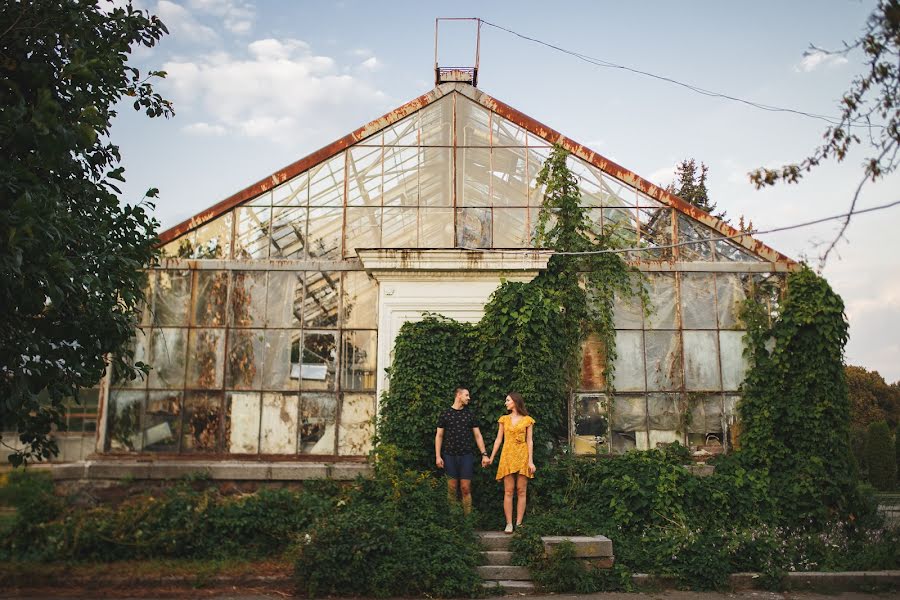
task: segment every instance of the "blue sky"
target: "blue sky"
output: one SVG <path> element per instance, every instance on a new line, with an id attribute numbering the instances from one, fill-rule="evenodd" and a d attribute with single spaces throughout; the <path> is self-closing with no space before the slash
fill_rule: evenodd
<path id="1" fill-rule="evenodd" d="M 858 0 L 725 2 L 721 1 L 655 2 L 418 2 L 243 0 L 140 0 L 135 4 L 161 16 L 171 32 L 156 49 L 136 51 L 133 61 L 142 68 L 165 69 L 170 76 L 156 87 L 175 104 L 177 116 L 167 121 L 145 119 L 123 106 L 112 135 L 121 148 L 127 175 L 126 199 L 137 199 L 149 186 L 161 189 L 156 214 L 164 230 L 433 87 L 434 17 L 476 17 L 574 51 L 757 102 L 835 116 L 837 102 L 853 76 L 860 72 L 859 52 L 842 59 L 803 56 L 810 44 L 832 49 L 856 38 L 876 2 Z M 826 123 L 808 118 L 759 110 L 616 69 L 595 67 L 488 26 L 482 28 L 479 88 L 659 185 L 669 183 L 675 163 L 690 156 L 709 165 L 711 196 L 732 217 L 746 215 L 760 230 L 845 212 L 860 177 L 864 152 L 854 152 L 843 164 L 822 166 L 797 185 L 757 191 L 748 182 L 747 171 L 802 159 L 820 142 Z M 900 209 L 858 216 L 823 272 L 846 302 L 851 326 L 847 361 L 881 372 L 889 382 L 900 380 Z M 760 237 L 788 256 L 814 261 L 837 230 L 836 222 Z M 471 25 L 441 25 L 441 63 L 465 63 L 475 51 Z M 900 176 L 863 188 L 861 208 L 900 199 Z"/>

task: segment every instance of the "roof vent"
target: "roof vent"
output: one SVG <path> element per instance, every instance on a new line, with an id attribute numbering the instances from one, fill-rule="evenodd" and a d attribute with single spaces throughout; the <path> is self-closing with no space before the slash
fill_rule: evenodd
<path id="1" fill-rule="evenodd" d="M 477 18 L 436 18 L 435 23 L 435 85 L 451 82 L 469 84 L 477 87 L 479 61 L 481 20 Z M 451 21 L 455 22 L 468 21 L 472 22 L 476 25 L 475 30 L 475 47 L 474 66 L 464 67 L 459 66 L 447 67 L 441 67 L 439 64 L 438 49 L 439 43 L 439 27 L 441 21 Z"/>

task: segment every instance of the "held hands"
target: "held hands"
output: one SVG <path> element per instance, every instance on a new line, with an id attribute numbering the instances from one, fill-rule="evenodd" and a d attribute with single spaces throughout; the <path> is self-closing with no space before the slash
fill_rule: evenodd
<path id="1" fill-rule="evenodd" d="M 482 456 L 481 463 L 482 468 L 485 468 L 490 465 L 492 461 L 486 456 Z"/>

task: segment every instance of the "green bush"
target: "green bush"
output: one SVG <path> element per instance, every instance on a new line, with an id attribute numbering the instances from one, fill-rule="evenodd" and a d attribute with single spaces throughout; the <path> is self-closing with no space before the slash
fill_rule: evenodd
<path id="1" fill-rule="evenodd" d="M 879 421 L 868 426 L 864 455 L 868 480 L 878 491 L 890 491 L 896 488 L 897 481 L 897 473 L 896 451 L 892 442 L 890 431 L 886 421 Z"/>
<path id="2" fill-rule="evenodd" d="M 472 527 L 457 505 L 449 505 L 445 484 L 426 473 L 404 470 L 397 464 L 396 449 L 381 446 L 374 479 L 359 481 L 335 509 L 320 520 L 300 546 L 295 568 L 297 589 L 311 597 L 332 594 L 342 595 L 395 596 L 423 595 L 447 597 L 479 594 L 481 581 L 476 570 L 480 550 Z"/>

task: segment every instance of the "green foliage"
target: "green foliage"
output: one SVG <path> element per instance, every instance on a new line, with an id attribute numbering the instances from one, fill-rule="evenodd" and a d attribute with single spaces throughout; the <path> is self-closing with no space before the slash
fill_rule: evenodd
<path id="1" fill-rule="evenodd" d="M 701 162 L 699 166 L 699 170 L 695 159 L 684 159 L 676 167 L 676 181 L 668 185 L 666 190 L 702 210 L 721 219 L 725 219 L 725 213 L 714 214 L 718 204 L 709 198 L 707 186 L 708 166 Z"/>
<path id="2" fill-rule="evenodd" d="M 458 506 L 449 506 L 445 484 L 426 473 L 403 470 L 397 461 L 397 449 L 384 445 L 379 448 L 374 479 L 357 481 L 357 486 L 328 514 L 320 521 L 300 548 L 295 570 L 298 589 L 311 597 L 333 594 L 341 595 L 396 596 L 474 596 L 480 591 L 480 579 L 475 571 L 480 550 L 473 530 Z"/>
<path id="3" fill-rule="evenodd" d="M 866 429 L 870 424 L 880 421 L 886 421 L 891 429 L 895 429 L 900 421 L 900 388 L 896 385 L 888 385 L 880 374 L 876 371 L 869 371 L 862 367 L 847 365 L 844 370 L 847 383 L 850 402 L 851 429 Z"/>
<path id="4" fill-rule="evenodd" d="M 897 488 L 897 471 L 896 454 L 890 430 L 886 422 L 880 421 L 868 426 L 864 451 L 864 458 L 868 482 L 878 490 L 883 491 L 891 491 Z"/>
<path id="5" fill-rule="evenodd" d="M 788 276 L 786 294 L 780 310 L 771 323 L 761 304 L 750 299 L 743 317 L 748 326 L 746 355 L 750 364 L 744 383 L 740 411 L 743 428 L 738 464 L 769 479 L 768 494 L 775 508 L 774 521 L 788 525 L 803 522 L 821 524 L 836 518 L 846 518 L 857 511 L 858 498 L 849 445 L 849 405 L 842 361 L 848 334 L 843 302 L 823 278 L 805 268 Z"/>
<path id="6" fill-rule="evenodd" d="M 115 106 L 126 96 L 134 100 L 134 107 L 152 117 L 172 115 L 171 105 L 154 92 L 148 80 L 166 75 L 161 72 L 140 73 L 126 63 L 134 46 L 152 47 L 167 31 L 162 22 L 128 5 L 116 7 L 91 0 L 63 0 L 56 2 L 2 2 L 0 9 L 3 37 L 0 58 L 0 182 L 0 340 L 0 399 L 0 430 L 17 430 L 25 449 L 10 456 L 12 463 L 48 458 L 59 450 L 49 436 L 53 427 L 65 429 L 63 399 L 78 396 L 78 390 L 96 384 L 106 369 L 106 356 L 114 353 L 117 370 L 135 377 L 137 373 L 120 351 L 132 336 L 146 281 L 140 268 L 154 261 L 157 223 L 147 212 L 147 204 L 120 204 L 118 182 L 124 181 L 118 147 L 109 141 L 111 123 L 116 114 Z"/>
<path id="7" fill-rule="evenodd" d="M 51 521 L 56 518 L 62 513 L 64 505 L 63 499 L 57 496 L 54 492 L 53 482 L 49 472 L 36 472 L 17 468 L 9 473 L 8 482 L 3 488 L 2 499 L 8 504 L 16 509 L 16 517 L 14 525 L 14 529 L 27 537 L 36 525 Z"/>

